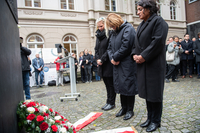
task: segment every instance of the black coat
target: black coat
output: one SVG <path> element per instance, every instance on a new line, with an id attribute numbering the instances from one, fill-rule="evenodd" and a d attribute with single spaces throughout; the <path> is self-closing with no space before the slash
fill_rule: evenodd
<path id="1" fill-rule="evenodd" d="M 181 55 L 181 59 L 184 60 L 192 60 L 193 58 L 193 41 L 190 40 L 189 39 L 187 44 L 185 40 L 181 42 L 181 45 L 184 51 L 183 52 Z M 184 52 L 187 50 L 189 51 L 189 55 Z"/>
<path id="2" fill-rule="evenodd" d="M 30 71 L 30 62 L 28 60 L 27 55 L 28 57 L 31 53 L 31 49 L 30 51 L 29 49 L 25 47 L 21 47 L 21 61 L 22 71 Z"/>
<path id="3" fill-rule="evenodd" d="M 196 62 L 200 62 L 200 40 L 198 38 L 193 44 L 194 51 L 196 52 Z"/>
<path id="4" fill-rule="evenodd" d="M 77 66 L 76 64 L 75 66 L 75 70 L 77 70 L 79 68 L 77 67 L 78 65 L 78 61 L 75 57 L 74 59 L 74 63 L 77 63 Z"/>
<path id="5" fill-rule="evenodd" d="M 165 77 L 166 59 L 166 54 L 165 43 L 168 31 L 168 26 L 166 22 L 164 21 L 162 17 L 158 16 L 154 14 L 150 16 L 146 22 L 141 22 L 137 29 L 137 32 L 135 40 L 135 46 L 133 47 L 131 56 L 133 60 L 133 55 L 141 55 L 145 60 L 145 62 L 141 64 L 137 64 L 137 79 L 138 89 L 139 95 L 140 97 L 152 102 L 162 102 L 163 98 L 164 82 Z"/>
<path id="6" fill-rule="evenodd" d="M 82 64 L 85 66 L 83 67 L 87 66 L 91 66 L 92 61 L 91 56 L 89 53 L 86 55 L 84 53 L 83 58 Z M 86 64 L 86 60 L 88 60 L 88 64 Z"/>
<path id="7" fill-rule="evenodd" d="M 100 30 L 97 30 L 96 33 L 97 33 L 96 38 L 95 54 L 95 58 L 98 60 L 99 59 L 101 60 L 103 64 L 98 67 L 98 75 L 101 77 L 113 77 L 113 67 L 109 59 L 107 51 L 108 45 L 108 40 L 105 34 L 105 31 L 100 32 Z"/>
<path id="8" fill-rule="evenodd" d="M 98 70 L 97 64 L 98 66 L 96 59 L 93 59 L 92 64 L 94 73 L 95 72 L 99 71 Z"/>
<path id="9" fill-rule="evenodd" d="M 137 86 L 136 82 L 137 78 L 136 73 L 136 65 L 135 61 L 132 60 L 130 56 L 131 52 L 131 49 L 134 44 L 135 32 L 135 30 L 131 24 L 126 21 L 119 27 L 120 28 L 116 31 L 113 31 L 113 32 L 109 40 L 108 53 L 110 61 L 113 59 L 115 62 L 120 61 L 119 65 L 113 65 L 113 81 L 116 94 L 117 93 L 127 96 L 133 96 L 137 94 L 138 94 Z"/>

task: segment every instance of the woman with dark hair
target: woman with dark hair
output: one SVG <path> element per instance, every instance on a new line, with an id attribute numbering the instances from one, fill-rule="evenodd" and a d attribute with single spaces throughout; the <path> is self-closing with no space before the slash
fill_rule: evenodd
<path id="1" fill-rule="evenodd" d="M 174 56 L 174 60 L 172 61 L 168 61 L 167 63 L 169 66 L 169 70 L 165 77 L 167 78 L 165 80 L 166 82 L 167 83 L 171 82 L 169 80 L 171 76 L 172 78 L 172 82 L 178 82 L 180 81 L 176 79 L 176 78 L 178 74 L 178 69 L 180 62 L 180 56 L 183 51 L 183 50 L 180 44 L 179 43 L 179 38 L 178 36 L 174 36 L 173 39 L 174 41 L 169 44 L 167 49 L 169 53 L 175 52 L 173 53 L 175 53 Z"/>
<path id="2" fill-rule="evenodd" d="M 108 41 L 110 40 L 106 37 L 104 25 L 105 25 L 105 18 L 102 17 L 96 20 L 97 27 L 96 36 L 95 56 L 96 60 L 97 58 L 98 70 L 98 75 L 103 78 L 104 83 L 106 86 L 107 94 L 107 98 L 106 103 L 102 108 L 102 110 L 107 111 L 112 109 L 115 108 L 115 102 L 116 94 L 114 90 L 113 81 L 113 67 L 110 61 L 109 60 L 107 51 L 108 45 Z"/>
<path id="3" fill-rule="evenodd" d="M 112 28 L 113 30 L 109 40 L 108 52 L 109 58 L 111 62 L 113 65 L 113 77 L 115 92 L 119 94 L 120 94 L 121 108 L 121 109 L 116 115 L 116 117 L 119 117 L 125 115 L 123 119 L 123 120 L 127 120 L 131 118 L 135 115 L 134 114 L 133 110 L 135 101 L 135 95 L 138 94 L 137 86 L 136 82 L 137 78 L 136 73 L 136 65 L 135 61 L 132 60 L 130 56 L 131 52 L 131 48 L 133 47 L 134 43 L 135 34 L 135 30 L 132 25 L 125 20 L 122 19 L 120 15 L 114 13 L 110 13 L 107 17 L 106 21 L 106 31 L 108 31 L 107 29 Z"/>
<path id="4" fill-rule="evenodd" d="M 136 61 L 137 65 L 137 80 L 139 97 L 144 98 L 146 101 L 148 116 L 147 120 L 139 126 L 143 127 L 147 127 L 146 131 L 149 132 L 155 131 L 159 127 L 160 127 L 162 111 L 163 95 L 165 76 L 166 51 L 165 46 L 166 39 L 168 31 L 168 27 L 167 23 L 163 19 L 163 18 L 157 15 L 158 9 L 155 0 L 140 0 L 137 4 L 137 13 L 142 21 L 138 27 L 135 39 L 135 44 L 132 50 L 132 55 L 131 53 L 132 58 Z"/>

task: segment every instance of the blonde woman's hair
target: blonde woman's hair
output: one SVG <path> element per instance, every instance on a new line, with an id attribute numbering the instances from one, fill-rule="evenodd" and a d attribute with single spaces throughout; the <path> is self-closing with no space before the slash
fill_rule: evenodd
<path id="1" fill-rule="evenodd" d="M 108 14 L 108 15 L 106 19 L 105 26 L 106 33 L 107 39 L 109 36 L 109 28 L 112 26 L 116 26 L 118 29 L 124 22 L 124 21 L 121 16 L 115 13 L 112 13 Z"/>
<path id="2" fill-rule="evenodd" d="M 96 27 L 97 25 L 96 30 L 98 30 L 98 28 L 97 23 L 100 22 L 102 22 L 105 26 L 105 18 L 103 17 L 99 17 L 101 18 L 96 19 Z"/>

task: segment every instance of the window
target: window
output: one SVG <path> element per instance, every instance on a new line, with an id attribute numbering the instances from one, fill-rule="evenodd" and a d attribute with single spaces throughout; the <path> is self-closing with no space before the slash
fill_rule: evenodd
<path id="1" fill-rule="evenodd" d="M 28 48 L 43 48 L 44 46 L 44 41 L 42 37 L 38 35 L 31 35 L 29 38 L 28 36 L 27 43 Z"/>
<path id="2" fill-rule="evenodd" d="M 70 35 L 68 35 L 64 37 L 63 42 L 64 47 L 71 53 L 75 53 L 77 56 L 77 40 L 74 36 Z"/>
<path id="3" fill-rule="evenodd" d="M 105 0 L 105 10 L 110 11 L 116 11 L 116 1 L 114 0 Z"/>
<path id="4" fill-rule="evenodd" d="M 161 5 L 160 0 L 156 0 L 157 5 L 159 9 L 158 12 L 158 16 L 161 16 Z"/>
<path id="5" fill-rule="evenodd" d="M 39 0 L 25 0 L 25 6 L 30 7 L 41 7 L 41 1 Z"/>
<path id="6" fill-rule="evenodd" d="M 193 3 L 194 2 L 198 0 L 189 0 L 189 3 Z"/>
<path id="7" fill-rule="evenodd" d="M 172 20 L 176 20 L 176 6 L 173 0 L 172 2 L 171 0 L 170 5 L 170 16 Z"/>
<path id="8" fill-rule="evenodd" d="M 137 15 L 137 2 L 139 1 L 135 1 L 135 15 Z"/>
<path id="9" fill-rule="evenodd" d="M 67 9 L 74 10 L 74 0 L 60 0 L 61 9 Z"/>

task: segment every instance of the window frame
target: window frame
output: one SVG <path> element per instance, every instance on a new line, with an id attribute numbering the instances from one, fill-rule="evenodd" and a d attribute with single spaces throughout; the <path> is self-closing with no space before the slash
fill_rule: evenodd
<path id="1" fill-rule="evenodd" d="M 173 0 L 171 1 L 170 2 L 170 19 L 172 20 L 176 20 L 177 18 L 176 8 L 176 4 Z M 174 8 L 175 10 L 175 15 L 174 17 L 173 10 Z M 174 6 L 171 5 L 171 2 L 175 3 L 174 4 Z M 172 12 L 171 10 L 172 7 Z M 172 19 L 171 17 L 172 15 Z"/>
<path id="2" fill-rule="evenodd" d="M 198 0 L 192 0 L 194 1 L 188 0 L 189 4 L 190 4 L 197 1 Z"/>
<path id="3" fill-rule="evenodd" d="M 32 4 L 32 6 L 26 6 L 25 3 L 26 0 L 24 0 L 24 7 L 33 8 L 42 8 L 42 0 L 40 0 L 41 7 L 35 7 L 34 4 L 34 0 L 31 0 Z"/>
<path id="4" fill-rule="evenodd" d="M 74 11 L 75 9 L 75 1 L 77 0 L 74 0 L 74 9 L 69 9 L 69 0 L 65 0 L 66 2 L 67 7 L 66 5 L 67 8 L 66 9 L 62 9 L 61 6 L 61 0 L 59 0 L 59 5 L 61 10 L 70 10 Z"/>
<path id="5" fill-rule="evenodd" d="M 109 10 L 104 9 L 106 10 L 104 11 L 117 12 L 117 0 L 113 0 L 115 1 L 115 11 L 112 11 L 112 6 L 111 8 L 112 0 L 109 0 Z M 104 8 L 105 6 L 105 0 L 104 1 Z"/>
<path id="6" fill-rule="evenodd" d="M 69 44 L 70 46 L 69 45 L 70 49 L 69 52 L 71 55 L 72 51 L 72 44 L 75 44 L 76 48 L 76 53 L 75 53 L 77 56 L 78 52 L 78 46 L 77 48 L 78 44 L 77 39 L 74 35 L 68 34 L 64 36 L 62 40 L 63 46 L 65 45 L 63 44 Z M 64 41 L 67 36 L 69 36 L 69 39 L 70 41 Z M 71 41 L 70 37 L 70 36 L 74 38 L 75 40 L 76 41 Z"/>
<path id="7" fill-rule="evenodd" d="M 26 44 L 27 42 L 27 48 L 30 48 L 29 45 L 35 45 L 35 48 L 37 48 L 37 45 L 43 45 L 43 49 L 44 47 L 44 41 L 43 37 L 41 37 L 41 36 L 37 34 L 34 34 L 30 35 L 27 39 Z M 39 36 L 40 37 L 42 41 L 43 42 L 28 42 L 28 40 L 33 36 Z"/>
<path id="8" fill-rule="evenodd" d="M 159 12 L 160 10 L 160 14 L 157 15 L 162 17 L 162 2 L 161 4 L 160 0 L 157 1 L 157 0 L 156 1 L 156 2 L 159 7 L 160 5 Z M 158 1 L 159 1 L 159 2 L 158 3 Z"/>

